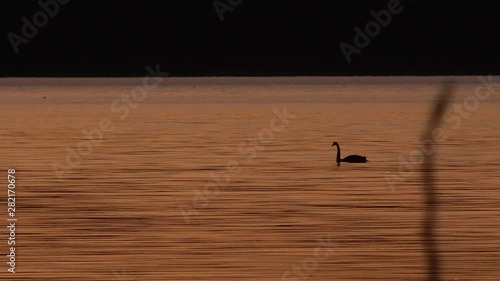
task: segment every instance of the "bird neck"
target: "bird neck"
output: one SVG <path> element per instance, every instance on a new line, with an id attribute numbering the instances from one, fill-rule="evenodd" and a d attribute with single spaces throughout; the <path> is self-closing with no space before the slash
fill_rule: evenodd
<path id="1" fill-rule="evenodd" d="M 337 153 L 336 162 L 339 163 L 341 162 L 341 154 L 340 147 L 337 143 L 336 148 L 337 146 Z"/>

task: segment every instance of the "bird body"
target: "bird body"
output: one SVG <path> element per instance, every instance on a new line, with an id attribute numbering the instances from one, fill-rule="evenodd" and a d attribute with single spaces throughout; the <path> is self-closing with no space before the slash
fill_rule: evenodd
<path id="1" fill-rule="evenodd" d="M 365 156 L 355 155 L 350 155 L 346 157 L 342 159 L 341 158 L 341 162 L 354 163 L 366 163 L 367 161 L 366 157 Z"/>
<path id="2" fill-rule="evenodd" d="M 337 148 L 337 153 L 336 162 L 339 167 L 341 162 L 352 163 L 365 163 L 369 161 L 366 158 L 366 156 L 354 155 L 350 155 L 342 159 L 341 156 L 341 151 L 338 142 L 334 142 L 331 147 L 336 146 Z"/>

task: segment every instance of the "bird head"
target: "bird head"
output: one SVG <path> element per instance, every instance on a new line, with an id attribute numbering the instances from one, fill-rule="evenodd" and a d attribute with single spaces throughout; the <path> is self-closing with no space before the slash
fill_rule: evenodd
<path id="1" fill-rule="evenodd" d="M 338 142 L 333 142 L 332 147 L 338 145 Z"/>

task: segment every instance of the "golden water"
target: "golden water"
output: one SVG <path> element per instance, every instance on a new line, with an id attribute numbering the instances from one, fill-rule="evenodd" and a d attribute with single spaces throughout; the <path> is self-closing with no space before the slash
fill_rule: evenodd
<path id="1" fill-rule="evenodd" d="M 414 281 L 425 280 L 426 271 L 420 233 L 423 204 L 419 171 L 401 164 L 400 156 L 406 158 L 415 150 L 442 79 L 438 78 L 339 78 L 167 79 L 159 88 L 149 91 L 146 101 L 135 103 L 126 119 L 112 111 L 109 105 L 141 83 L 139 79 L 0 79 L 0 166 L 2 173 L 2 220 L 6 223 L 7 168 L 17 169 L 17 213 L 16 275 L 7 272 L 7 230 L 2 226 L 0 280 L 346 280 Z M 439 238 L 444 280 L 498 280 L 500 264 L 500 212 L 499 95 L 493 94 L 455 128 L 444 122 L 446 139 L 440 142 L 437 160 L 440 202 Z M 67 148 L 75 149 L 85 137 L 82 131 L 97 129 L 103 117 L 113 121 L 114 131 L 103 133 L 103 141 L 57 178 L 53 163 L 66 164 Z M 275 132 L 271 140 L 251 143 L 275 116 L 274 110 L 284 109 L 295 116 L 280 132 Z M 366 155 L 370 163 L 335 165 L 336 151 L 330 146 L 334 140 L 340 143 L 343 156 L 354 154 Z M 460 80 L 454 101 L 461 104 L 481 84 L 474 77 Z M 212 173 L 219 175 L 237 163 L 238 170 L 230 170 L 227 183 L 216 189 Z M 328 257 L 316 259 L 315 250 L 324 250 L 317 239 L 330 238 Z M 398 175 L 398 169 L 404 172 L 404 179 L 391 186 L 387 180 L 387 175 Z M 252 159 L 249 149 L 256 145 L 260 148 Z M 202 196 L 206 184 L 212 187 Z"/>

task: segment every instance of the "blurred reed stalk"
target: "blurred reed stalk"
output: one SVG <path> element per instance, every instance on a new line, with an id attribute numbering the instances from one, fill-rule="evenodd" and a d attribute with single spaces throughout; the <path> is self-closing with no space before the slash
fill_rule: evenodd
<path id="1" fill-rule="evenodd" d="M 438 98 L 423 136 L 423 143 L 428 144 L 434 153 L 425 154 L 424 161 L 422 165 L 422 177 L 423 189 L 425 197 L 425 212 L 422 225 L 424 249 L 427 261 L 428 273 L 428 281 L 440 281 L 440 261 L 438 245 L 436 237 L 437 215 L 438 207 L 439 203 L 436 188 L 435 172 L 434 161 L 437 147 L 433 147 L 437 144 L 433 140 L 434 133 L 440 126 L 445 112 L 450 102 L 453 91 L 453 84 L 450 82 L 444 84 L 442 91 Z"/>

